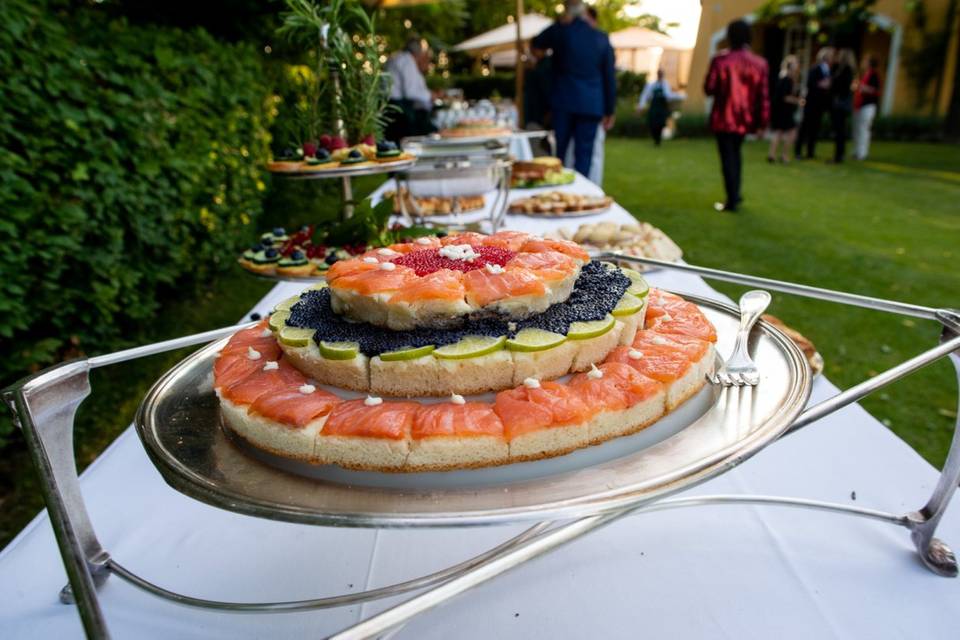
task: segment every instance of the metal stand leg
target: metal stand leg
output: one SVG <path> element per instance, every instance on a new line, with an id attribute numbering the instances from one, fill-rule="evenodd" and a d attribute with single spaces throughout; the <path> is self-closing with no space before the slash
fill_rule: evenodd
<path id="1" fill-rule="evenodd" d="M 70 584 L 61 593 L 61 601 L 78 605 L 84 629 L 88 637 L 105 638 L 109 635 L 95 592 L 110 574 L 106 564 L 110 558 L 97 539 L 83 501 L 74 459 L 73 426 L 76 410 L 90 392 L 88 360 L 65 364 L 43 372 L 25 382 L 17 389 L 4 392 L 4 400 L 10 407 L 23 432 L 32 458 L 41 477 L 41 488 Z"/>
<path id="2" fill-rule="evenodd" d="M 938 483 L 926 505 L 918 511 L 908 515 L 911 523 L 911 537 L 924 564 L 932 571 L 942 576 L 953 577 L 958 576 L 958 564 L 954 553 L 946 544 L 934 536 L 937 527 L 950 502 L 960 480 L 960 416 L 958 416 L 949 452 Z M 944 313 L 940 319 L 945 323 L 940 342 L 946 342 L 958 336 L 956 314 Z M 949 356 L 955 368 L 960 385 L 960 351 L 954 351 Z"/>

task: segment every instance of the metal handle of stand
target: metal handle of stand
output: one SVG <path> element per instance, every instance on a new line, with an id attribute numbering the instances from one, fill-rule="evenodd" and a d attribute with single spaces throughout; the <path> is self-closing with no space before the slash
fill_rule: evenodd
<path id="1" fill-rule="evenodd" d="M 164 590 L 134 576 L 113 562 L 97 540 L 80 492 L 72 445 L 73 422 L 76 409 L 90 391 L 88 370 L 223 338 L 255 323 L 224 328 L 59 365 L 18 382 L 2 392 L 24 434 L 42 480 L 41 486 L 84 628 L 89 637 L 109 637 L 95 589 L 112 570 L 138 586 L 154 593 Z M 446 571 L 406 583 L 422 587 L 443 580 L 441 585 L 337 635 L 343 638 L 369 637 L 395 627 L 409 618 L 510 569 L 644 506 L 636 503 L 620 511 L 588 517 L 544 532 L 551 523 L 544 523 L 472 561 L 461 563 L 463 571 Z M 608 253 L 605 257 L 696 273 L 708 277 L 810 297 L 939 321 L 944 328 L 941 344 L 806 410 L 786 433 L 793 432 L 948 354 L 960 374 L 960 313 L 844 293 L 706 268 Z M 957 565 L 950 549 L 933 535 L 960 479 L 960 418 L 938 486 L 924 508 L 903 516 L 797 499 L 763 498 L 764 503 L 825 509 L 889 521 L 909 528 L 921 557 L 930 569 L 942 575 L 956 575 Z M 217 603 L 197 600 L 184 603 L 213 608 Z M 748 502 L 748 497 L 716 500 L 725 503 Z M 687 504 L 701 504 L 705 498 L 689 498 Z M 173 600 L 184 598 L 166 591 Z M 663 501 L 649 508 L 659 509 Z"/>

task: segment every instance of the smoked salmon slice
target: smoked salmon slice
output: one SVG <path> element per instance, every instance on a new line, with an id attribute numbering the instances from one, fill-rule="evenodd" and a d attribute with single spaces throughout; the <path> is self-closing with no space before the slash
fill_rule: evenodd
<path id="1" fill-rule="evenodd" d="M 667 346 L 675 348 L 684 353 L 687 358 L 694 362 L 699 361 L 708 351 L 710 343 L 698 337 L 679 334 L 664 334 L 651 330 L 642 330 L 637 332 L 632 344 L 635 349 L 642 351 L 648 346 Z"/>
<path id="2" fill-rule="evenodd" d="M 419 278 L 406 286 L 391 297 L 389 302 L 404 302 L 411 303 L 423 300 L 432 300 L 441 299 L 446 300 L 463 299 L 465 295 L 464 278 L 464 273 L 460 271 L 447 269 L 442 269 Z"/>
<path id="3" fill-rule="evenodd" d="M 334 407 L 342 402 L 340 398 L 330 393 L 317 388 L 313 393 L 305 394 L 300 392 L 299 388 L 286 388 L 260 395 L 250 407 L 250 411 L 276 421 L 292 426 L 301 427 L 329 413 Z"/>
<path id="4" fill-rule="evenodd" d="M 551 250 L 565 254 L 583 264 L 590 262 L 590 257 L 588 253 L 577 244 L 566 240 L 558 239 L 548 239 L 537 238 L 529 240 L 522 245 L 521 251 L 534 253 Z"/>
<path id="5" fill-rule="evenodd" d="M 447 236 L 441 239 L 440 243 L 442 246 L 457 245 L 483 246 L 483 241 L 489 236 L 475 232 L 464 232 L 458 234 Z"/>
<path id="6" fill-rule="evenodd" d="M 214 364 L 214 388 L 221 389 L 228 387 L 248 377 L 263 366 L 263 360 L 250 360 L 245 354 L 235 353 L 236 354 L 221 355 Z"/>
<path id="7" fill-rule="evenodd" d="M 367 295 L 375 293 L 400 290 L 405 288 L 416 280 L 415 272 L 408 267 L 397 266 L 392 270 L 388 271 L 380 269 L 378 265 L 367 265 L 370 269 L 339 277 L 332 281 L 328 281 L 331 287 L 342 289 L 348 289 L 360 294 Z"/>
<path id="8" fill-rule="evenodd" d="M 529 270 L 542 279 L 550 281 L 560 280 L 572 274 L 577 269 L 577 264 L 574 259 L 562 253 L 555 251 L 545 251 L 537 253 L 521 253 L 510 260 L 506 265 L 507 269 L 518 268 Z"/>
<path id="9" fill-rule="evenodd" d="M 642 374 L 657 381 L 664 383 L 670 383 L 677 380 L 687 373 L 692 365 L 691 360 L 680 350 L 674 347 L 652 345 L 639 349 L 633 349 L 629 347 L 619 347 L 610 353 L 604 363 L 622 363 L 630 366 Z M 630 357 L 630 351 L 639 351 L 640 355 L 637 359 Z"/>
<path id="10" fill-rule="evenodd" d="M 322 430 L 322 435 L 363 437 L 399 440 L 406 438 L 410 433 L 416 413 L 420 405 L 415 402 L 386 402 L 373 406 L 367 406 L 364 400 L 351 400 L 336 405 L 331 412 Z"/>
<path id="11" fill-rule="evenodd" d="M 348 276 L 372 270 L 378 269 L 380 265 L 366 263 L 361 260 L 349 259 L 340 260 L 330 266 L 326 273 L 326 279 L 329 285 L 333 285 L 334 281 L 342 277 Z"/>
<path id="12" fill-rule="evenodd" d="M 600 365 L 598 368 L 603 374 L 601 378 L 595 378 L 583 373 L 573 376 L 568 384 L 570 388 L 576 391 L 587 405 L 596 411 L 614 411 L 628 408 L 655 395 L 662 389 L 662 384 L 644 375 L 625 363 L 611 362 Z"/>
<path id="13" fill-rule="evenodd" d="M 491 406 L 477 402 L 471 402 L 461 405 L 445 402 L 444 403 L 426 404 L 420 406 L 414 418 L 411 434 L 414 439 L 421 439 L 444 436 L 470 437 L 475 436 L 490 436 L 503 437 L 504 425 Z"/>
<path id="14" fill-rule="evenodd" d="M 646 328 L 662 334 L 675 334 L 692 337 L 711 342 L 717 342 L 716 330 L 699 308 L 691 303 L 686 303 L 687 306 L 671 308 L 665 313 L 653 318 L 648 314 L 646 320 Z"/>
<path id="15" fill-rule="evenodd" d="M 518 231 L 504 230 L 485 238 L 481 243 L 485 246 L 493 246 L 509 250 L 517 253 L 522 247 L 531 237 L 528 233 Z"/>
<path id="16" fill-rule="evenodd" d="M 221 392 L 223 396 L 237 404 L 253 404 L 260 396 L 277 391 L 292 389 L 296 390 L 307 381 L 303 375 L 284 360 L 277 362 L 278 368 L 264 371 L 264 362 L 259 362 L 259 367 L 250 372 L 248 376 L 228 386 L 224 386 Z"/>
<path id="17" fill-rule="evenodd" d="M 491 273 L 484 269 L 477 269 L 469 271 L 464 274 L 464 284 L 468 303 L 481 307 L 498 300 L 526 295 L 543 295 L 546 290 L 542 281 L 528 269 L 513 268 L 500 273 Z"/>
<path id="18" fill-rule="evenodd" d="M 504 424 L 504 436 L 510 440 L 526 433 L 540 429 L 583 422 L 598 411 L 586 405 L 577 393 L 566 385 L 554 382 L 541 382 L 541 387 L 532 389 L 525 386 L 503 391 L 497 394 L 494 406 L 494 410 Z"/>

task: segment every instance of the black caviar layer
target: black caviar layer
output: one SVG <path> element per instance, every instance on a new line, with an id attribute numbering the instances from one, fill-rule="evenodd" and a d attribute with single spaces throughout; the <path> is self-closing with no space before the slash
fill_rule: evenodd
<path id="1" fill-rule="evenodd" d="M 372 356 L 404 348 L 431 345 L 441 346 L 454 343 L 469 335 L 500 336 L 511 338 L 524 328 L 536 328 L 566 335 L 572 322 L 601 320 L 613 309 L 632 283 L 619 269 L 610 269 L 597 262 L 591 262 L 583 266 L 570 296 L 566 301 L 552 305 L 544 312 L 522 320 L 513 321 L 496 317 L 466 318 L 462 327 L 449 329 L 420 328 L 406 331 L 396 331 L 365 323 L 347 321 L 333 311 L 328 288 L 306 291 L 292 308 L 286 323 L 290 326 L 315 329 L 314 341 L 357 342 L 363 355 Z"/>

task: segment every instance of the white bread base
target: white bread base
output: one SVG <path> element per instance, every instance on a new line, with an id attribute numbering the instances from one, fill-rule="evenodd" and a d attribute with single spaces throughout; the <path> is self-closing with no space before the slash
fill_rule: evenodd
<path id="1" fill-rule="evenodd" d="M 698 392 L 706 382 L 705 376 L 713 371 L 715 360 L 715 348 L 711 342 L 709 347 L 699 361 L 693 363 L 686 373 L 677 380 L 670 384 L 667 391 L 666 404 L 667 411 L 671 411 L 683 403 Z"/>
<path id="2" fill-rule="evenodd" d="M 536 460 L 565 454 L 590 444 L 589 437 L 588 422 L 549 427 L 526 433 L 516 437 L 509 442 L 509 455 L 511 462 Z"/>
<path id="3" fill-rule="evenodd" d="M 573 341 L 567 340 L 557 346 L 543 351 L 529 352 L 511 351 L 513 366 L 513 373 L 511 386 L 519 386 L 527 378 L 531 377 L 543 380 L 551 380 L 567 374 L 570 370 L 578 350 L 578 344 Z"/>
<path id="4" fill-rule="evenodd" d="M 571 369 L 578 372 L 589 370 L 592 364 L 600 362 L 615 348 L 620 345 L 620 338 L 624 325 L 619 320 L 615 322 L 614 327 L 603 335 L 582 340 L 568 340 L 577 346 L 577 351 Z"/>
<path id="5" fill-rule="evenodd" d="M 321 433 L 317 439 L 315 460 L 317 464 L 335 464 L 344 468 L 356 470 L 396 472 L 406 471 L 404 466 L 410 451 L 409 442 L 405 439 L 395 440 L 384 438 L 376 438 L 353 436 L 326 436 Z"/>
<path id="6" fill-rule="evenodd" d="M 446 395 L 452 393 L 467 395 L 479 394 L 511 387 L 513 379 L 513 361 L 509 352 L 502 349 L 480 357 L 460 359 L 435 359 L 439 367 L 439 381 L 444 390 L 436 395 Z"/>
<path id="7" fill-rule="evenodd" d="M 654 395 L 625 410 L 619 411 L 604 411 L 593 417 L 587 426 L 589 444 L 598 444 L 614 438 L 634 433 L 643 429 L 656 421 L 666 413 L 666 389 L 661 389 Z"/>
<path id="8" fill-rule="evenodd" d="M 248 405 L 238 405 L 221 396 L 220 401 L 223 420 L 228 427 L 247 442 L 258 448 L 277 455 L 308 462 L 314 462 L 317 437 L 327 417 L 321 417 L 302 427 L 291 426 L 248 412 Z"/>
<path id="9" fill-rule="evenodd" d="M 619 344 L 622 346 L 630 346 L 632 343 L 638 330 L 642 329 L 645 323 L 645 318 L 648 305 L 648 295 L 643 299 L 643 305 L 640 311 L 628 316 L 619 317 L 616 319 L 624 324 L 620 337 Z"/>
<path id="10" fill-rule="evenodd" d="M 403 471 L 410 472 L 476 468 L 501 465 L 509 462 L 509 446 L 502 438 L 491 436 L 471 436 L 467 437 L 437 436 L 411 441 L 411 449 Z"/>
<path id="11" fill-rule="evenodd" d="M 369 391 L 370 384 L 369 357 L 359 353 L 354 358 L 347 360 L 331 360 L 323 357 L 316 343 L 312 341 L 305 347 L 292 347 L 278 341 L 285 356 L 293 366 L 306 375 L 321 384 L 332 385 L 340 388 L 363 392 Z"/>
<path id="12" fill-rule="evenodd" d="M 384 361 L 378 356 L 371 358 L 369 362 L 370 370 L 370 391 L 375 394 L 394 397 L 408 397 L 429 396 L 436 392 L 441 386 L 440 367 L 437 359 L 430 355 L 426 355 L 412 360 L 390 361 Z"/>

